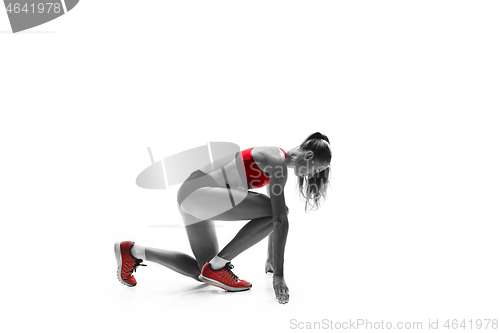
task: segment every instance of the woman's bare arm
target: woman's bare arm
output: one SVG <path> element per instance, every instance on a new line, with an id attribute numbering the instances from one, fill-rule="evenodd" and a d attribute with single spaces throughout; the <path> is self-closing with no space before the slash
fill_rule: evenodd
<path id="1" fill-rule="evenodd" d="M 289 225 L 287 215 L 287 209 L 284 196 L 284 189 L 287 178 L 287 171 L 285 163 L 278 163 L 277 165 L 273 165 L 269 173 L 270 175 L 270 197 L 272 206 L 274 230 L 272 234 L 273 236 L 273 246 L 274 258 L 273 262 L 274 266 L 273 281 L 273 285 L 276 297 L 281 304 L 288 303 L 289 299 L 288 287 L 287 286 L 284 279 L 284 254 Z"/>
<path id="2" fill-rule="evenodd" d="M 265 273 L 273 273 L 274 270 L 273 265 L 274 256 L 273 245 L 274 233 L 271 233 L 268 237 L 268 244 L 267 259 L 265 265 Z M 267 184 L 266 188 L 268 196 L 272 195 L 271 194 L 270 191 L 270 186 L 268 185 Z"/>

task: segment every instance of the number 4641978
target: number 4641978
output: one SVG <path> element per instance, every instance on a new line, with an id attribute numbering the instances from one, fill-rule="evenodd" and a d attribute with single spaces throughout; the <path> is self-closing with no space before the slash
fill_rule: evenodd
<path id="1" fill-rule="evenodd" d="M 9 3 L 6 9 L 8 13 L 17 13 L 15 14 L 22 13 L 50 13 L 51 11 L 54 13 L 61 13 L 61 3 L 38 3 L 35 7 L 35 4 L 33 3 L 29 5 L 26 3 L 21 8 L 21 4 L 17 3 Z"/>

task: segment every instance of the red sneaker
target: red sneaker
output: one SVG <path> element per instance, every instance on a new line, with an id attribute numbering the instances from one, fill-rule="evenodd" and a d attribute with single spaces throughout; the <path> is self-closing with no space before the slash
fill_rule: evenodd
<path id="1" fill-rule="evenodd" d="M 131 241 L 124 241 L 122 242 L 116 242 L 114 246 L 116 260 L 118 265 L 117 274 L 118 279 L 125 285 L 132 287 L 136 285 L 137 283 L 132 273 L 136 271 L 137 266 L 147 266 L 140 263 L 144 260 L 134 258 L 131 254 L 130 249 L 135 243 Z"/>
<path id="2" fill-rule="evenodd" d="M 235 267 L 228 262 L 222 269 L 218 270 L 213 270 L 209 262 L 207 262 L 203 267 L 199 279 L 204 282 L 211 285 L 222 288 L 227 291 L 242 291 L 249 290 L 252 286 L 252 284 L 248 282 L 243 280 L 239 280 L 238 277 L 230 270 Z"/>

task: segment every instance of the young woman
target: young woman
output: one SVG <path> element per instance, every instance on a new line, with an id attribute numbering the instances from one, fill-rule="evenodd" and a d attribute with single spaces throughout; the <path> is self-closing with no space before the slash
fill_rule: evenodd
<path id="1" fill-rule="evenodd" d="M 289 228 L 288 217 L 288 209 L 285 204 L 284 189 L 288 176 L 288 168 L 294 169 L 294 173 L 298 178 L 298 186 L 301 194 L 305 200 L 305 209 L 317 209 L 321 198 L 325 197 L 329 179 L 329 169 L 331 154 L 329 139 L 323 134 L 316 132 L 308 137 L 300 146 L 287 151 L 277 147 L 256 147 L 244 150 L 233 156 L 221 159 L 206 167 L 193 172 L 180 187 L 178 193 L 178 208 L 183 219 L 194 258 L 183 253 L 141 246 L 130 241 L 115 242 L 115 253 L 118 264 L 118 279 L 124 284 L 131 287 L 136 285 L 136 280 L 132 274 L 143 261 L 151 261 L 165 266 L 181 274 L 228 291 L 243 291 L 251 288 L 251 283 L 239 279 L 232 271 L 231 261 L 239 254 L 257 243 L 269 235 L 268 256 L 264 271 L 273 273 L 273 285 L 276 297 L 281 305 L 289 302 L 289 291 L 285 282 L 283 269 L 285 245 Z M 219 250 L 213 220 L 233 221 L 238 220 L 250 220 L 223 249 Z M 250 191 L 268 185 L 268 195 Z"/>

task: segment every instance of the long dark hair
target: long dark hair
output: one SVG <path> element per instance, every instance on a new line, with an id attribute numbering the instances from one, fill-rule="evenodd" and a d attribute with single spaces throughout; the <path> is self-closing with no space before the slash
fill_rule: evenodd
<path id="1" fill-rule="evenodd" d="M 325 199 L 326 197 L 327 188 L 329 185 L 330 168 L 328 167 L 322 171 L 314 174 L 311 178 L 300 176 L 298 176 L 298 187 L 301 197 L 305 199 L 305 211 L 318 209 L 320 205 L 320 199 Z M 302 150 L 309 150 L 314 152 L 313 159 L 321 163 L 325 162 L 330 164 L 332 155 L 330 147 L 330 142 L 327 136 L 320 133 L 319 131 L 310 135 L 299 147 Z"/>

